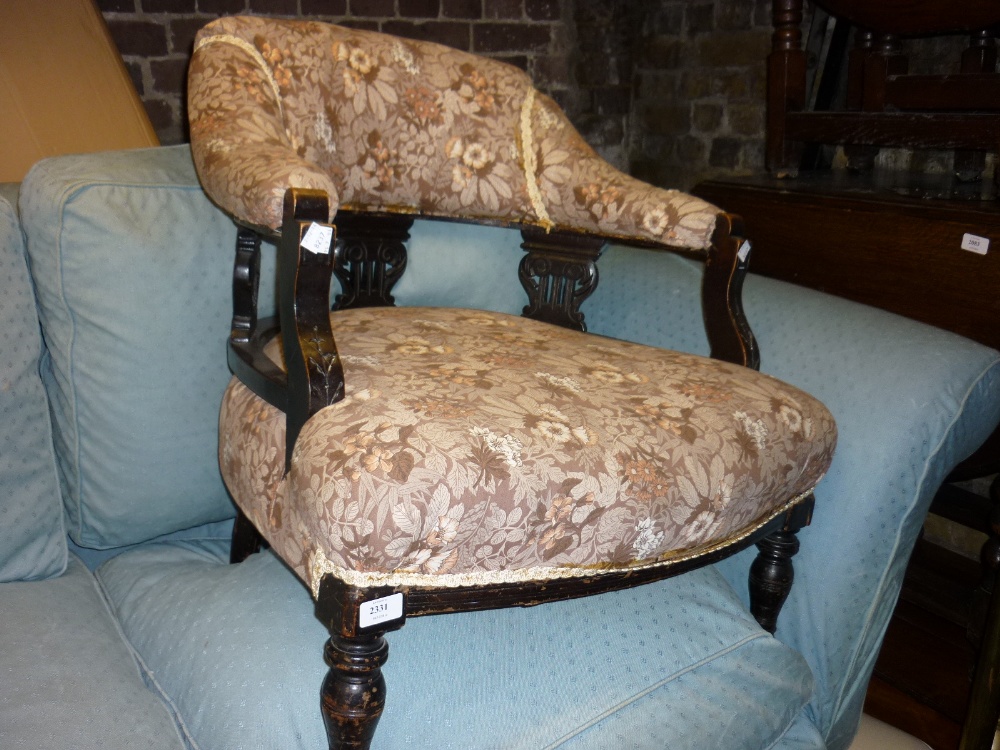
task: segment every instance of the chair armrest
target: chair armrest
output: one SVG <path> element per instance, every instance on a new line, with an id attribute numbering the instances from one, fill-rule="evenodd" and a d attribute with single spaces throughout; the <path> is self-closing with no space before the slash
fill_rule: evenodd
<path id="1" fill-rule="evenodd" d="M 329 221 L 338 206 L 339 192 L 331 177 L 312 161 L 301 156 L 294 137 L 285 126 L 278 82 L 255 48 L 235 38 L 208 37 L 197 44 L 189 70 L 189 112 L 192 153 L 198 175 L 207 193 L 217 205 L 235 217 L 252 216 L 272 234 L 282 227 L 281 207 L 288 186 L 322 191 L 330 197 L 330 215 L 322 220 Z M 205 47 L 212 47 L 213 62 L 211 69 L 204 64 Z M 216 75 L 220 64 L 228 69 L 229 75 Z"/>
<path id="2" fill-rule="evenodd" d="M 284 200 L 284 219 L 278 253 L 279 314 L 281 321 L 281 338 L 287 377 L 286 433 L 286 470 L 290 463 L 293 448 L 303 425 L 317 411 L 344 398 L 345 382 L 343 370 L 330 322 L 329 305 L 331 282 L 338 246 L 335 227 L 328 225 L 332 232 L 329 246 L 317 253 L 304 246 L 302 238 L 314 223 L 324 223 L 330 211 L 331 198 L 319 191 L 292 189 L 287 190 Z"/>

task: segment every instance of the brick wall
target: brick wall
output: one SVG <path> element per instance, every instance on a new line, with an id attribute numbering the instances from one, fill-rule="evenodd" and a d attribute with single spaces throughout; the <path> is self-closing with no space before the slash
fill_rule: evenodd
<path id="1" fill-rule="evenodd" d="M 196 31 L 218 15 L 248 13 L 258 15 L 307 18 L 378 30 L 410 38 L 433 41 L 507 61 L 527 70 L 540 88 L 564 104 L 572 104 L 569 95 L 569 62 L 570 45 L 563 14 L 569 0 L 97 0 L 160 138 L 165 145 L 185 141 L 184 81 Z"/>

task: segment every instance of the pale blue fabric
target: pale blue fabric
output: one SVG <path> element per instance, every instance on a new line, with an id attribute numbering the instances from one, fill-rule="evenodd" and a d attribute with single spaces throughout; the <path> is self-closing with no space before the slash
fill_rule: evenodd
<path id="1" fill-rule="evenodd" d="M 226 520 L 207 524 L 190 529 L 186 529 L 161 536 L 144 543 L 107 549 L 97 549 L 81 547 L 68 539 L 69 551 L 80 559 L 89 570 L 93 571 L 106 561 L 123 553 L 137 548 L 143 544 L 153 544 L 179 542 L 194 542 L 206 544 L 223 544 L 228 545 L 232 537 L 233 519 Z"/>
<path id="2" fill-rule="evenodd" d="M 0 583 L 0 748 L 11 750 L 182 750 L 185 744 L 163 703 L 145 687 L 143 678 L 89 571 L 72 556 L 65 574 L 46 581 Z"/>
<path id="3" fill-rule="evenodd" d="M 80 547 L 105 548 L 132 544 L 232 516 L 235 512 L 221 480 L 216 459 L 218 406 L 229 376 L 224 349 L 231 312 L 231 273 L 236 227 L 209 203 L 198 185 L 186 146 L 55 158 L 42 161 L 26 176 L 21 193 L 21 208 L 40 305 L 40 315 L 50 356 L 46 374 L 70 535 Z"/>
<path id="4" fill-rule="evenodd" d="M 39 372 L 42 345 L 32 288 L 29 281 L 22 236 L 15 210 L 8 201 L 0 197 L 0 582 L 44 578 L 62 573 L 67 563 L 67 549 L 46 398 Z"/>
<path id="5" fill-rule="evenodd" d="M 385 667 L 387 706 L 376 735 L 375 748 L 478 749 L 482 748 L 594 750 L 610 748 L 761 750 L 770 747 L 809 747 L 782 743 L 810 694 L 811 676 L 801 656 L 761 631 L 719 574 L 709 568 L 664 582 L 616 593 L 531 608 L 410 619 L 400 631 L 389 634 L 390 656 Z M 152 683 L 172 706 L 192 747 L 207 750 L 226 748 L 314 748 L 324 746 L 318 691 L 326 672 L 321 656 L 327 633 L 314 616 L 312 600 L 303 585 L 269 553 L 256 554 L 237 567 L 225 564 L 226 545 L 178 543 L 144 546 L 106 562 L 97 574 Z"/>

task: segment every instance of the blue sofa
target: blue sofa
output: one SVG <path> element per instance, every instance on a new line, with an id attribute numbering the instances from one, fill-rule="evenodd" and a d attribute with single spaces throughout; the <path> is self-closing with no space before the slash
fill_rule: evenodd
<path id="1" fill-rule="evenodd" d="M 225 362 L 234 225 L 202 195 L 185 146 L 49 159 L 38 164 L 22 183 L 17 201 L 0 201 L 0 748 L 200 748 L 318 748 L 325 743 L 318 702 L 325 628 L 315 619 L 308 590 L 267 551 L 229 566 L 229 536 L 234 512 L 216 468 L 218 406 L 228 375 Z M 759 629 L 746 608 L 749 551 L 706 569 L 636 589 L 535 608 L 417 618 L 389 637 L 388 704 L 375 739 L 378 748 L 720 748 L 728 750 L 847 748 L 858 726 L 865 689 L 915 541 L 935 487 L 1000 422 L 1000 353 L 924 325 L 779 282 L 750 276 L 743 292 L 747 313 L 761 344 L 763 369 L 820 397 L 839 420 L 840 441 L 833 467 L 817 490 L 814 524 L 801 533 L 795 583 L 774 638 Z M 601 283 L 584 307 L 590 331 L 666 347 L 707 354 L 699 308 L 699 265 L 673 255 L 611 246 L 600 263 Z M 518 313 L 524 302 L 515 271 L 521 252 L 516 231 L 421 221 L 413 230 L 409 268 L 395 294 L 400 304 L 457 304 Z"/>

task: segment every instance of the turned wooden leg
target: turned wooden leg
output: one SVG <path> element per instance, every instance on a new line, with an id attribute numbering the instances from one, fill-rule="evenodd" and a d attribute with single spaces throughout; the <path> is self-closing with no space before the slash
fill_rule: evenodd
<path id="1" fill-rule="evenodd" d="M 322 685 L 321 700 L 324 721 L 331 750 L 369 750 L 385 701 L 385 682 L 380 669 L 387 659 L 388 645 L 380 633 L 347 638 L 333 635 L 326 644 L 324 655 L 330 670 Z"/>
<path id="2" fill-rule="evenodd" d="M 778 616 L 792 586 L 794 575 L 791 559 L 799 550 L 799 541 L 794 531 L 782 530 L 762 539 L 757 545 L 759 553 L 751 566 L 749 580 L 751 611 L 761 627 L 773 634 L 776 628 Z"/>

